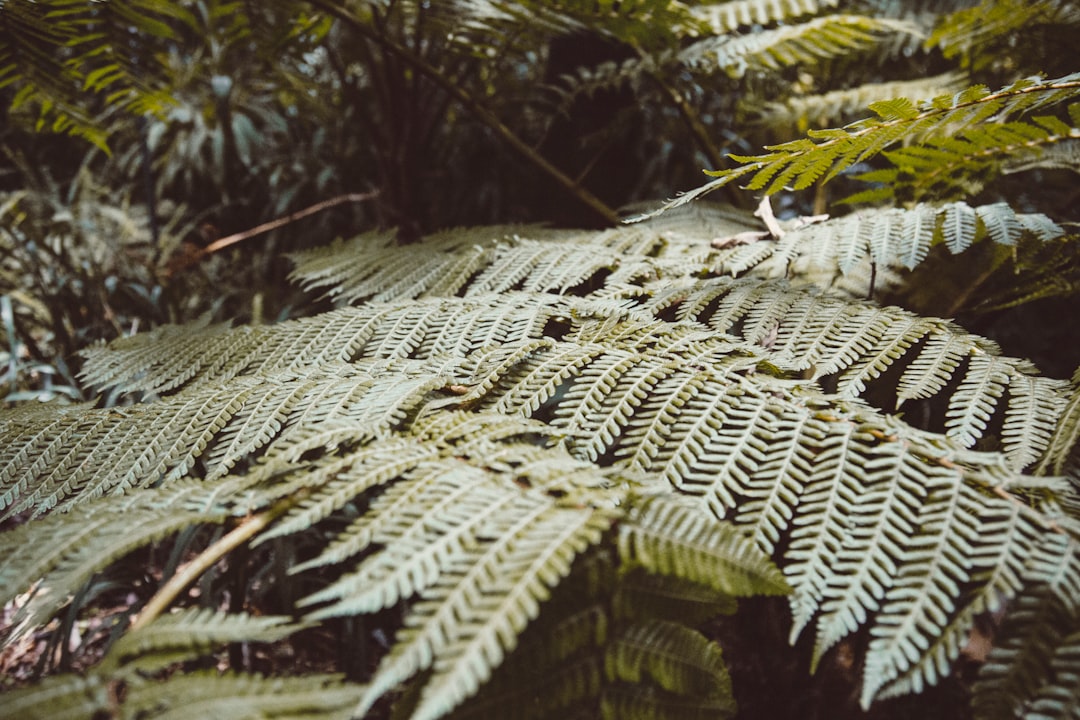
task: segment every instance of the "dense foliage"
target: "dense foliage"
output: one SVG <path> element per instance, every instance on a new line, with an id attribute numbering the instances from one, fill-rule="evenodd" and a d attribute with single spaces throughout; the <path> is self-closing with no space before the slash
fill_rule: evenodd
<path id="1" fill-rule="evenodd" d="M 1080 279 L 1075 204 L 1080 136 L 1080 78 L 1072 50 L 1080 9 L 1065 0 L 731 0 L 727 2 L 478 0 L 18 1 L 0 4 L 0 143 L 11 165 L 0 177 L 0 392 L 14 409 L 0 417 L 0 498 L 6 670 L 34 685 L 10 694 L 7 713 L 145 716 L 188 710 L 179 699 L 195 693 L 231 716 L 345 716 L 358 712 L 495 717 L 528 697 L 536 714 L 674 717 L 791 713 L 908 712 L 885 698 L 915 691 L 948 716 L 973 701 L 977 717 L 1074 717 L 1078 702 L 1077 453 L 1080 345 L 1072 322 Z M 788 593 L 790 614 L 763 600 L 735 616 L 760 619 L 768 660 L 744 627 L 714 619 L 735 610 L 734 596 Z M 774 683 L 817 698 L 811 710 L 768 698 Z M 707 193 L 724 207 L 680 207 Z"/>

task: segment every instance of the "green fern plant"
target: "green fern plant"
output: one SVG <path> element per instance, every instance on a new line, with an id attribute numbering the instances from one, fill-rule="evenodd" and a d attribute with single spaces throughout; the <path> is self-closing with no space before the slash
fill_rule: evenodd
<path id="1" fill-rule="evenodd" d="M 1050 566 L 1075 572 L 1073 490 L 1058 478 L 1019 473 L 1023 468 L 1054 461 L 1074 441 L 1068 389 L 951 325 L 860 301 L 791 288 L 780 279 L 710 277 L 725 255 L 694 216 L 679 230 L 672 219 L 593 234 L 502 229 L 454 231 L 417 254 L 375 235 L 296 257 L 298 278 L 358 303 L 320 315 L 266 327 L 167 328 L 90 350 L 84 372 L 91 383 L 143 394 L 144 401 L 116 409 L 23 407 L 3 419 L 3 496 L 6 512 L 38 516 L 4 534 L 0 583 L 8 598 L 22 597 L 14 640 L 61 612 L 79 588 L 135 550 L 195 528 L 233 528 L 196 555 L 194 576 L 238 552 L 286 542 L 308 548 L 282 569 L 302 591 L 291 606 L 308 625 L 400 608 L 405 622 L 365 685 L 352 689 L 361 715 L 391 692 L 405 716 L 434 718 L 512 703 L 515 649 L 580 661 L 581 673 L 546 677 L 544 714 L 592 707 L 617 717 L 628 704 L 646 702 L 666 714 L 731 705 L 715 649 L 671 611 L 705 592 L 716 598 L 792 591 L 793 635 L 813 634 L 815 663 L 848 634 L 867 627 L 872 638 L 862 665 L 862 702 L 934 684 L 955 660 L 976 617 L 1045 582 L 1063 602 L 1075 588 L 1052 580 Z M 675 597 L 641 603 L 648 621 L 588 608 L 634 606 L 617 584 L 594 576 L 598 562 L 640 585 L 653 576 L 676 576 Z M 177 576 L 143 611 L 132 638 L 179 597 L 191 577 Z M 898 403 L 921 402 L 940 434 L 914 428 L 891 413 Z M 226 703 L 255 686 L 239 681 L 202 691 Z M 54 703 L 44 686 L 13 694 L 22 703 Z M 561 272 L 568 254 L 608 259 Z M 168 684 L 149 683 L 145 697 L 168 703 Z M 599 589 L 562 599 L 559 590 L 580 582 Z M 555 643 L 542 651 L 531 638 L 558 627 Z M 662 659 L 668 643 L 685 655 L 676 667 Z M 879 379 L 899 371 L 903 379 L 892 388 Z M 964 449 L 976 445 L 1002 447 L 1003 454 Z M 356 263 L 371 248 L 374 271 Z M 397 279 L 389 269 L 406 263 L 413 269 Z M 712 228 L 739 216 L 717 212 Z"/>
<path id="2" fill-rule="evenodd" d="M 700 624 L 753 595 L 788 596 L 792 643 L 805 638 L 813 668 L 852 641 L 860 705 L 922 690 L 949 676 L 980 616 L 1005 614 L 999 637 L 975 687 L 975 709 L 990 717 L 1069 717 L 1077 694 L 1080 503 L 1077 499 L 1078 379 L 1056 381 L 955 324 L 862 299 L 897 287 L 907 269 L 933 270 L 936 252 L 965 253 L 985 238 L 1004 253 L 1069 243 L 1065 224 L 1015 205 L 966 197 L 1002 170 L 1035 162 L 1034 149 L 1063 147 L 1075 133 L 1075 74 L 916 100 L 876 100 L 874 117 L 748 156 L 689 198 L 741 178 L 767 194 L 831 178 L 877 156 L 896 165 L 863 178 L 883 185 L 856 199 L 935 199 L 832 219 L 798 218 L 761 225 L 746 212 L 701 204 L 597 233 L 509 225 L 444 231 L 408 248 L 377 231 L 292 255 L 295 282 L 329 297 L 335 309 L 270 326 L 173 325 L 87 349 L 82 378 L 109 400 L 70 406 L 24 405 L 0 413 L 0 595 L 15 614 L 2 639 L 10 647 L 44 632 L 63 639 L 110 586 L 131 592 L 131 608 L 114 616 L 108 651 L 81 674 L 63 672 L 69 647 L 44 681 L 4 693 L 0 717 L 209 715 L 307 717 L 730 717 L 737 711 L 722 652 Z M 567 78 L 567 96 L 650 78 L 697 133 L 705 127 L 666 67 L 735 76 L 844 57 L 898 30 L 905 44 L 917 33 L 898 13 L 829 15 L 839 2 L 746 2 L 690 7 L 669 3 L 444 3 L 433 17 L 441 49 L 512 51 L 502 40 L 527 22 L 553 35 L 588 29 L 632 46 L 638 57 Z M 314 3 L 422 77 L 448 79 L 426 61 L 418 5 Z M 309 675 L 262 677 L 250 643 L 300 650 L 314 642 L 324 661 Z M 459 90 L 452 97 L 507 138 L 497 101 Z M 801 98 L 817 114 L 841 111 L 860 88 Z M 965 16 L 953 15 L 931 42 L 945 49 L 963 45 Z M 149 555 L 164 576 L 132 582 L 124 573 Z M 665 33 L 643 31 L 641 17 L 664 17 Z M 914 167 L 950 182 L 906 181 Z M 379 23 L 416 33 L 365 35 Z M 751 22 L 770 26 L 761 33 L 731 34 Z"/>

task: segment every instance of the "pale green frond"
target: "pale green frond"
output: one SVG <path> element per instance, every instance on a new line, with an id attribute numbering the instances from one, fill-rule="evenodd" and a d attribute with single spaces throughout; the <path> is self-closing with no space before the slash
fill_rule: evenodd
<path id="1" fill-rule="evenodd" d="M 160 403 L 113 410 L 89 410 L 79 419 L 70 419 L 66 428 L 49 427 L 55 434 L 48 447 L 66 445 L 62 453 L 43 452 L 30 464 L 14 468 L 15 475 L 9 482 L 10 504 L 4 516 L 25 510 L 40 514 L 59 506 L 63 508 L 103 495 L 156 484 L 166 477 L 173 479 L 186 473 L 214 436 L 241 408 L 252 387 L 249 381 L 215 391 L 201 390 Z M 28 441 L 41 442 L 41 436 L 31 430 Z M 18 445 L 23 439 L 16 435 L 10 441 Z"/>
<path id="2" fill-rule="evenodd" d="M 553 503 L 507 489 L 502 492 L 514 494 L 509 511 L 500 513 L 491 538 L 467 550 L 469 561 L 442 575 L 437 582 L 411 610 L 415 619 L 399 632 L 395 646 L 376 671 L 358 711 L 363 714 L 378 697 L 422 669 L 433 668 L 433 676 L 425 685 L 415 718 L 438 718 L 475 692 L 516 643 L 517 636 L 538 613 L 540 602 L 547 598 L 552 588 L 569 573 L 573 558 L 598 541 L 612 518 L 587 509 L 557 508 Z M 477 606 L 477 601 L 490 596 L 490 606 Z"/>
<path id="3" fill-rule="evenodd" d="M 1064 556 L 1059 555 L 1061 548 L 1045 542 L 1028 560 L 1029 572 L 1034 582 L 1020 593 L 995 639 L 994 647 L 980 671 L 974 690 L 973 706 L 980 716 L 990 719 L 1038 716 L 1032 710 L 1033 701 L 1042 694 L 1049 697 L 1075 686 L 1068 669 L 1061 675 L 1056 674 L 1055 663 L 1066 660 L 1070 653 L 1070 637 L 1076 633 L 1080 620 L 1075 598 L 1080 597 L 1080 573 L 1074 539 L 1061 539 L 1066 544 Z M 1049 712 L 1048 717 L 1068 717 L 1058 712 Z M 1058 653 L 1063 651 L 1063 656 L 1058 660 Z"/>
<path id="4" fill-rule="evenodd" d="M 977 493 L 940 473 L 941 484 L 930 490 L 922 514 L 921 530 L 931 533 L 909 548 L 905 565 L 882 608 L 880 629 L 868 648 L 861 703 L 867 707 L 874 697 L 884 697 L 897 692 L 917 692 L 937 682 L 965 646 L 976 613 L 998 610 L 1003 598 L 1014 594 L 1022 585 L 1025 567 L 1042 543 L 1057 545 L 1060 540 L 1038 528 L 1022 507 L 1005 503 L 988 503 Z M 982 580 L 976 594 L 960 607 L 954 599 L 974 577 Z"/>
<path id="5" fill-rule="evenodd" d="M 291 255 L 295 266 L 291 278 L 306 289 L 330 287 L 330 296 L 350 304 L 363 300 L 382 302 L 423 296 L 433 289 L 439 294 L 453 294 L 467 283 L 472 275 L 489 262 L 498 243 L 509 236 L 509 229 L 492 229 L 487 234 L 475 231 L 453 231 L 426 241 L 427 250 L 421 265 L 396 248 L 392 233 L 372 233 L 332 245 Z"/>
<path id="6" fill-rule="evenodd" d="M 208 326 L 196 325 L 182 329 L 177 326 L 166 325 L 144 334 L 115 340 L 107 346 L 97 345 L 81 351 L 86 362 L 80 376 L 88 384 L 103 389 L 118 387 L 131 391 L 141 391 L 158 394 L 180 387 L 202 372 L 221 372 L 221 368 L 238 349 L 250 347 L 251 339 L 258 343 L 258 338 L 247 338 L 248 333 L 259 333 L 256 329 L 231 333 L 227 323 Z M 197 333 L 198 342 L 192 342 L 192 335 Z"/>
<path id="7" fill-rule="evenodd" d="M 651 362 L 642 362 L 631 353 L 609 351 L 588 364 L 576 378 L 574 383 L 556 410 L 552 425 L 565 431 L 567 435 L 564 441 L 573 454 L 595 462 L 598 457 L 614 446 L 617 437 L 657 384 L 676 370 L 674 363 L 661 359 Z"/>
<path id="8" fill-rule="evenodd" d="M 676 621 L 692 626 L 721 614 L 727 615 L 735 612 L 737 607 L 736 599 L 711 587 L 675 576 L 663 576 L 651 574 L 642 568 L 637 568 L 625 572 L 620 576 L 612 603 L 615 618 L 626 620 L 652 618 Z"/>
<path id="9" fill-rule="evenodd" d="M 363 446 L 347 456 L 304 468 L 304 486 L 308 492 L 280 521 L 259 536 L 253 544 L 257 545 L 270 539 L 304 531 L 339 510 L 365 492 L 383 485 L 413 469 L 419 464 L 434 457 L 437 450 L 403 438 L 390 438 Z M 290 572 L 299 572 L 310 567 L 339 562 L 363 550 L 370 541 L 370 532 L 360 533 L 355 524 L 348 532 L 341 535 L 317 557 L 293 567 Z M 378 502 L 386 503 L 387 496 L 383 495 Z M 395 516 L 390 512 L 388 519 Z"/>
<path id="10" fill-rule="evenodd" d="M 964 78 L 958 73 L 950 72 L 933 77 L 904 81 L 867 83 L 856 87 L 831 91 L 817 95 L 797 95 L 780 102 L 770 102 L 760 107 L 749 106 L 748 110 L 755 119 L 771 126 L 794 125 L 801 127 L 821 127 L 841 119 L 855 116 L 864 112 L 871 104 L 901 97 L 919 101 L 939 96 L 947 92 L 955 92 L 961 88 Z"/>
<path id="11" fill-rule="evenodd" d="M 1061 141 L 1043 148 L 1039 152 L 1029 155 L 1014 156 L 1005 159 L 1002 171 L 1005 175 L 1039 169 L 1068 169 L 1080 174 L 1080 138 Z"/>
<path id="12" fill-rule="evenodd" d="M 131 685 L 124 700 L 124 710 L 134 716 L 149 715 L 167 720 L 177 720 L 194 717 L 215 717 L 245 720 L 320 718 L 347 720 L 352 716 L 352 711 L 363 690 L 362 686 L 344 683 L 337 675 L 300 675 L 289 677 L 263 677 L 256 675 L 224 674 L 211 670 L 176 674 L 161 683 L 140 683 Z"/>
<path id="13" fill-rule="evenodd" d="M 368 514 L 354 522 L 327 550 L 335 558 L 347 551 L 360 552 L 373 542 L 385 548 L 366 559 L 356 571 L 344 575 L 334 583 L 301 601 L 301 607 L 332 601 L 330 606 L 314 611 L 313 618 L 356 613 L 368 613 L 392 606 L 403 599 L 424 591 L 437 582 L 450 559 L 467 554 L 487 524 L 512 511 L 516 495 L 490 479 L 481 469 L 466 465 L 428 462 L 420 466 L 374 501 Z"/>
<path id="14" fill-rule="evenodd" d="M 943 17 L 926 42 L 927 47 L 940 49 L 947 58 L 970 54 L 979 57 L 972 51 L 981 46 L 1022 29 L 1040 25 L 1080 24 L 1080 16 L 1070 3 L 1059 0 L 985 0 L 974 7 L 959 10 Z"/>
<path id="15" fill-rule="evenodd" d="M 721 71 L 739 79 L 751 69 L 763 68 L 773 70 L 795 65 L 809 65 L 873 45 L 881 36 L 895 32 L 918 34 L 918 29 L 906 23 L 857 15 L 825 15 L 810 20 L 741 36 L 723 35 L 706 38 L 690 45 L 679 52 L 677 57 L 681 63 L 693 71 L 702 72 Z"/>
<path id="16" fill-rule="evenodd" d="M 691 8 L 692 15 L 706 22 L 716 34 L 727 33 L 745 26 L 756 25 L 767 25 L 777 21 L 789 20 L 800 16 L 818 14 L 825 9 L 839 5 L 839 0 L 741 0 L 735 0 L 726 2 L 704 4 Z"/>
<path id="17" fill-rule="evenodd" d="M 982 434 L 999 401 L 1005 393 L 1011 369 L 1007 360 L 983 354 L 973 354 L 968 361 L 968 370 L 956 391 L 951 395 L 946 413 L 946 434 L 966 447 L 971 447 Z"/>
<path id="18" fill-rule="evenodd" d="M 134 675 L 135 666 L 141 672 L 148 672 L 181 660 L 196 657 L 221 644 L 236 642 L 275 642 L 288 636 L 305 626 L 292 623 L 292 618 L 284 616 L 254 616 L 243 613 L 224 613 L 205 608 L 190 608 L 163 616 L 146 626 L 124 635 L 109 649 L 104 668 Z"/>
<path id="19" fill-rule="evenodd" d="M 705 585 L 732 596 L 787 594 L 790 590 L 787 583 L 765 555 L 758 550 L 736 526 L 718 521 L 699 511 L 695 505 L 673 499 L 655 498 L 635 507 L 627 520 L 619 526 L 618 546 L 623 561 L 631 566 L 640 566 L 652 572 L 671 575 Z"/>
<path id="20" fill-rule="evenodd" d="M 1055 427 L 1047 448 L 1035 470 L 1039 473 L 1052 474 L 1061 474 L 1071 465 L 1075 465 L 1075 453 L 1080 451 L 1080 384 L 1074 375 L 1072 391 L 1068 393 L 1066 405 Z"/>
<path id="21" fill-rule="evenodd" d="M 7 690 L 4 694 L 4 701 L 0 706 L 0 717 L 4 720 L 85 720 L 109 711 L 111 704 L 108 680 L 93 673 L 85 677 L 73 674 L 63 674 L 45 678 L 40 683 L 27 687 Z"/>
<path id="22" fill-rule="evenodd" d="M 1004 414 L 1004 422 L 1001 434 L 1004 452 L 1011 465 L 1018 470 L 1023 470 L 1043 457 L 1063 417 L 1066 405 L 1065 391 L 1067 383 L 1044 378 L 1038 378 L 1015 373 L 1010 377 L 1008 396 L 1009 402 Z M 1058 392 L 1050 392 L 1050 388 L 1055 388 Z"/>
<path id="23" fill-rule="evenodd" d="M 130 552 L 189 527 L 222 523 L 227 515 L 219 508 L 207 506 L 211 493 L 196 483 L 184 482 L 153 490 L 145 490 L 129 500 L 101 499 L 76 506 L 66 514 L 54 514 L 4 533 L 1 537 L 0 586 L 7 601 L 30 591 L 30 597 L 19 609 L 17 630 L 11 639 L 33 629 L 70 601 L 71 597 L 96 574 Z"/>
<path id="24" fill-rule="evenodd" d="M 985 237 L 1001 245 L 1015 245 L 1023 235 L 1030 232 L 1040 241 L 1048 241 L 1062 236 L 1065 231 L 1044 216 L 1037 219 L 1014 211 L 1004 203 L 972 207 L 960 201 L 937 207 L 921 204 L 909 209 L 890 208 L 862 210 L 846 216 L 798 228 L 787 233 L 776 243 L 769 246 L 778 258 L 790 263 L 816 246 L 823 246 L 827 262 L 838 267 L 843 274 L 849 274 L 860 262 L 868 259 L 879 267 L 899 266 L 911 270 L 924 259 L 932 246 L 943 244 L 955 255 Z"/>
<path id="25" fill-rule="evenodd" d="M 633 624 L 621 631 L 606 648 L 605 667 L 607 676 L 614 680 L 640 684 L 648 678 L 665 690 L 681 695 L 704 696 L 731 696 L 731 684 L 719 646 L 683 624 L 665 620 L 653 620 Z"/>

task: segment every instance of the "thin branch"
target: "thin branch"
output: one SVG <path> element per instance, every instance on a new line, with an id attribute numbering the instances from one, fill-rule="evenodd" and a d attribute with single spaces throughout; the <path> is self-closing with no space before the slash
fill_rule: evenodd
<path id="1" fill-rule="evenodd" d="M 196 263 L 208 255 L 242 241 L 284 226 L 337 205 L 353 202 L 363 202 L 377 197 L 379 193 L 375 190 L 367 193 L 350 193 L 334 197 L 247 230 L 218 239 L 195 253 L 185 256 L 166 270 L 166 276 L 173 274 Z"/>
<path id="2" fill-rule="evenodd" d="M 134 620 L 129 630 L 134 632 L 148 625 L 164 612 L 182 592 L 225 556 L 251 539 L 297 503 L 298 497 L 289 497 L 280 501 L 263 512 L 245 519 L 238 526 L 207 548 L 160 588 Z"/>
<path id="3" fill-rule="evenodd" d="M 718 169 L 724 166 L 724 157 L 718 147 L 713 143 L 709 132 L 696 111 L 681 92 L 670 84 L 659 74 L 650 72 L 648 76 L 662 89 L 679 111 L 681 116 L 695 138 L 700 148 L 705 154 L 714 168 Z"/>

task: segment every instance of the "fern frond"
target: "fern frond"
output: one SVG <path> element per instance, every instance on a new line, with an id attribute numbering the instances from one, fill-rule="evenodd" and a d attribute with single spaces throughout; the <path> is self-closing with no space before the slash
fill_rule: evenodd
<path id="1" fill-rule="evenodd" d="M 909 192 L 916 198 L 929 197 L 938 198 L 971 195 L 989 179 L 1011 168 L 1039 166 L 1044 155 L 1052 165 L 1054 155 L 1046 155 L 1060 145 L 1073 142 L 1080 133 L 1080 107 L 1074 107 L 1075 103 L 1066 107 L 1073 124 L 1067 123 L 1051 115 L 1033 117 L 1029 120 L 983 124 L 948 137 L 929 139 L 918 145 L 883 152 L 892 168 L 855 177 L 859 179 L 887 181 L 886 185 L 848 198 L 845 202 L 858 202 L 866 198 L 879 200 Z"/>
<path id="2" fill-rule="evenodd" d="M 312 717 L 349 719 L 362 687 L 344 683 L 338 676 L 318 675 L 266 678 L 255 675 L 223 674 L 212 670 L 175 674 L 163 682 L 137 684 L 130 688 L 123 707 L 133 715 L 146 714 L 170 720 L 192 717 L 234 717 L 283 718 Z"/>
<path id="3" fill-rule="evenodd" d="M 356 303 L 362 300 L 382 302 L 405 298 L 501 293 L 514 289 L 537 292 L 565 292 L 598 272 L 614 267 L 612 260 L 581 248 L 570 233 L 531 232 L 528 240 L 497 228 L 485 233 L 475 229 L 449 232 L 425 241 L 428 251 L 424 266 L 417 269 L 415 260 L 392 245 L 389 235 L 362 236 L 349 242 L 292 256 L 296 266 L 291 277 L 306 288 L 329 287 L 332 296 L 346 303 Z"/>
<path id="4" fill-rule="evenodd" d="M 726 697 L 698 698 L 683 696 L 667 692 L 653 686 L 637 686 L 622 684 L 606 688 L 602 696 L 601 717 L 607 720 L 703 720 L 724 720 L 735 716 L 736 709 L 731 699 Z"/>
<path id="5" fill-rule="evenodd" d="M 160 482 L 163 477 L 174 478 L 184 475 L 214 436 L 241 409 L 252 383 L 241 383 L 223 390 L 195 392 L 162 405 L 136 407 L 129 410 L 94 410 L 60 428 L 34 463 L 15 469 L 9 487 L 10 504 L 3 516 L 29 509 L 36 515 L 77 502 L 136 487 L 146 487 Z M 41 441 L 40 435 L 32 432 L 26 441 L 33 443 Z"/>
<path id="6" fill-rule="evenodd" d="M 38 684 L 24 688 L 9 690 L 4 693 L 4 702 L 0 709 L 0 718 L 7 720 L 23 720 L 27 718 L 57 718 L 63 720 L 83 720 L 108 711 L 110 704 L 108 680 L 95 674 L 84 677 L 74 674 L 62 674 L 45 678 Z"/>
<path id="7" fill-rule="evenodd" d="M 1056 382 L 1015 374 L 1010 377 L 1008 390 L 1009 404 L 1005 411 L 1002 432 L 1002 450 L 1012 466 L 1019 470 L 1026 468 L 1042 458 L 1065 415 L 1066 405 L 1065 389 L 1067 385 L 1064 381 Z M 1045 385 L 1056 384 L 1060 392 L 1054 393 L 1041 392 L 1040 381 Z"/>
<path id="8" fill-rule="evenodd" d="M 745 26 L 754 25 L 768 25 L 774 22 L 789 20 L 800 16 L 820 14 L 824 9 L 839 5 L 839 0 L 783 0 L 776 2 L 769 0 L 734 0 L 734 1 L 696 6 L 691 9 L 692 15 L 702 20 L 717 34 L 727 33 Z"/>
<path id="9" fill-rule="evenodd" d="M 1071 391 L 1068 395 L 1066 404 L 1050 438 L 1046 451 L 1036 468 L 1036 472 L 1043 474 L 1061 474 L 1071 465 L 1075 468 L 1076 454 L 1080 449 L 1080 384 L 1077 380 L 1078 373 L 1073 379 Z"/>
<path id="10" fill-rule="evenodd" d="M 1080 17 L 1070 3 L 1057 0 L 1036 0 L 1032 2 L 1022 2 L 1018 0 L 986 0 L 973 7 L 959 10 L 942 18 L 926 42 L 928 48 L 940 48 L 945 57 L 950 58 L 963 55 L 974 57 L 976 70 L 986 61 L 985 54 L 976 51 L 982 46 L 1021 30 L 1040 25 L 1062 25 L 1079 23 Z"/>
<path id="11" fill-rule="evenodd" d="M 1067 711 L 1076 707 L 1054 703 L 1054 696 L 1069 692 L 1076 687 L 1073 663 L 1075 641 L 1074 637 L 1080 622 L 1076 600 L 1080 586 L 1080 570 L 1077 566 L 1075 540 L 1061 540 L 1066 544 L 1064 556 L 1058 555 L 1062 548 L 1044 544 L 1029 560 L 1028 571 L 1037 581 L 1021 592 L 995 639 L 995 643 L 974 687 L 973 706 L 980 715 L 988 718 L 1045 717 L 1068 717 Z M 1041 701 L 1046 703 L 1039 713 L 1035 708 Z"/>
<path id="12" fill-rule="evenodd" d="M 1066 103 L 1080 95 L 1080 76 L 1073 74 L 1054 79 L 1030 78 L 1020 80 L 994 92 L 982 86 L 974 86 L 954 95 L 944 95 L 918 104 L 903 98 L 873 104 L 870 108 L 877 117 L 857 121 L 839 129 L 809 130 L 807 137 L 767 148 L 768 153 L 756 156 L 730 156 L 741 165 L 729 170 L 708 171 L 715 179 L 700 187 L 690 191 L 640 219 L 686 203 L 744 176 L 749 176 L 746 186 L 771 195 L 789 186 L 802 190 L 820 179 L 825 183 L 853 165 L 870 159 L 901 141 L 925 141 L 937 134 L 958 135 L 990 123 L 1002 123 L 1039 110 Z"/>
<path id="13" fill-rule="evenodd" d="M 731 685 L 719 646 L 682 624 L 670 621 L 655 620 L 633 624 L 623 630 L 608 646 L 605 658 L 606 675 L 611 679 L 639 684 L 648 678 L 665 690 L 681 695 L 702 696 L 731 696 Z"/>
<path id="14" fill-rule="evenodd" d="M 598 541 L 612 518 L 589 510 L 562 508 L 517 494 L 512 513 L 503 513 L 497 526 L 500 535 L 469 550 L 470 560 L 461 570 L 444 574 L 412 609 L 414 620 L 400 632 L 392 652 L 380 663 L 356 712 L 363 714 L 378 697 L 422 669 L 434 668 L 413 718 L 438 718 L 473 694 L 491 671 L 516 644 L 516 637 L 537 614 L 540 602 L 546 598 L 559 579 L 568 575 L 573 558 Z M 490 596 L 493 603 L 481 612 L 474 599 Z"/>
<path id="15" fill-rule="evenodd" d="M 188 527 L 221 523 L 227 518 L 226 512 L 212 500 L 213 492 L 195 482 L 172 483 L 166 488 L 145 491 L 129 499 L 108 498 L 79 505 L 66 514 L 52 515 L 14 529 L 1 536 L 0 586 L 6 602 L 32 589 L 32 597 L 19 609 L 17 630 L 13 638 L 31 630 L 65 604 L 94 575 L 133 550 L 159 540 Z"/>
<path id="16" fill-rule="evenodd" d="M 966 447 L 971 447 L 982 434 L 999 401 L 1008 385 L 1009 373 L 998 358 L 980 354 L 970 356 L 968 371 L 960 385 L 950 398 L 949 407 L 946 413 L 946 434 Z"/>
<path id="17" fill-rule="evenodd" d="M 1006 175 L 1036 169 L 1068 169 L 1080 174 L 1080 140 L 1075 139 L 1061 141 L 1043 148 L 1037 153 L 1030 155 L 1026 154 L 1004 158 L 1003 163 L 1002 173 Z"/>
<path id="18" fill-rule="evenodd" d="M 753 120 L 772 126 L 793 125 L 803 130 L 813 127 L 822 127 L 834 121 L 861 113 L 872 104 L 900 97 L 910 98 L 917 102 L 961 89 L 964 76 L 953 72 L 923 79 L 892 82 L 868 83 L 856 87 L 831 91 L 818 95 L 801 95 L 788 98 L 781 102 L 770 102 L 759 107 L 751 105 L 745 109 Z"/>
<path id="19" fill-rule="evenodd" d="M 640 566 L 650 571 L 673 576 L 711 587 L 720 592 L 737 597 L 757 594 L 780 595 L 790 592 L 789 586 L 767 559 L 740 530 L 729 524 L 717 521 L 697 510 L 694 505 L 663 498 L 656 498 L 644 503 L 630 513 L 630 521 L 619 526 L 619 551 L 623 561 L 632 567 Z"/>
<path id="20" fill-rule="evenodd" d="M 646 618 L 653 618 L 677 621 L 692 626 L 721 614 L 733 614 L 737 607 L 736 599 L 711 587 L 673 576 L 657 576 L 638 568 L 624 572 L 620 577 L 612 603 L 615 617 L 622 620 Z"/>
<path id="21" fill-rule="evenodd" d="M 919 33 L 916 27 L 901 22 L 858 15 L 827 15 L 800 23 L 740 36 L 725 35 L 706 38 L 690 45 L 679 52 L 677 60 L 692 71 L 708 73 L 719 70 L 739 79 L 750 69 L 778 70 L 784 67 L 804 64 L 809 65 L 873 45 L 883 35 L 890 33 Z"/>
<path id="22" fill-rule="evenodd" d="M 284 616 L 254 616 L 243 613 L 228 614 L 207 609 L 189 608 L 157 619 L 152 623 L 122 636 L 110 649 L 106 659 L 100 669 L 112 672 L 120 670 L 125 674 L 133 674 L 136 669 L 140 672 L 151 672 L 182 660 L 197 657 L 217 645 L 234 642 L 276 642 L 305 627 Z"/>
<path id="23" fill-rule="evenodd" d="M 1065 230 L 1044 216 L 1017 213 L 1004 203 L 972 207 L 961 201 L 937 206 L 919 204 L 910 209 L 891 208 L 862 210 L 845 216 L 791 230 L 775 243 L 766 244 L 755 263 L 792 264 L 801 256 L 813 252 L 815 263 L 836 267 L 846 275 L 866 259 L 880 267 L 900 266 L 910 270 L 921 263 L 933 245 L 944 244 L 954 255 L 962 252 L 984 237 L 1002 245 L 1015 245 L 1024 235 L 1045 242 L 1061 237 Z M 752 266 L 744 263 L 738 266 L 720 265 L 723 272 L 742 273 Z"/>

